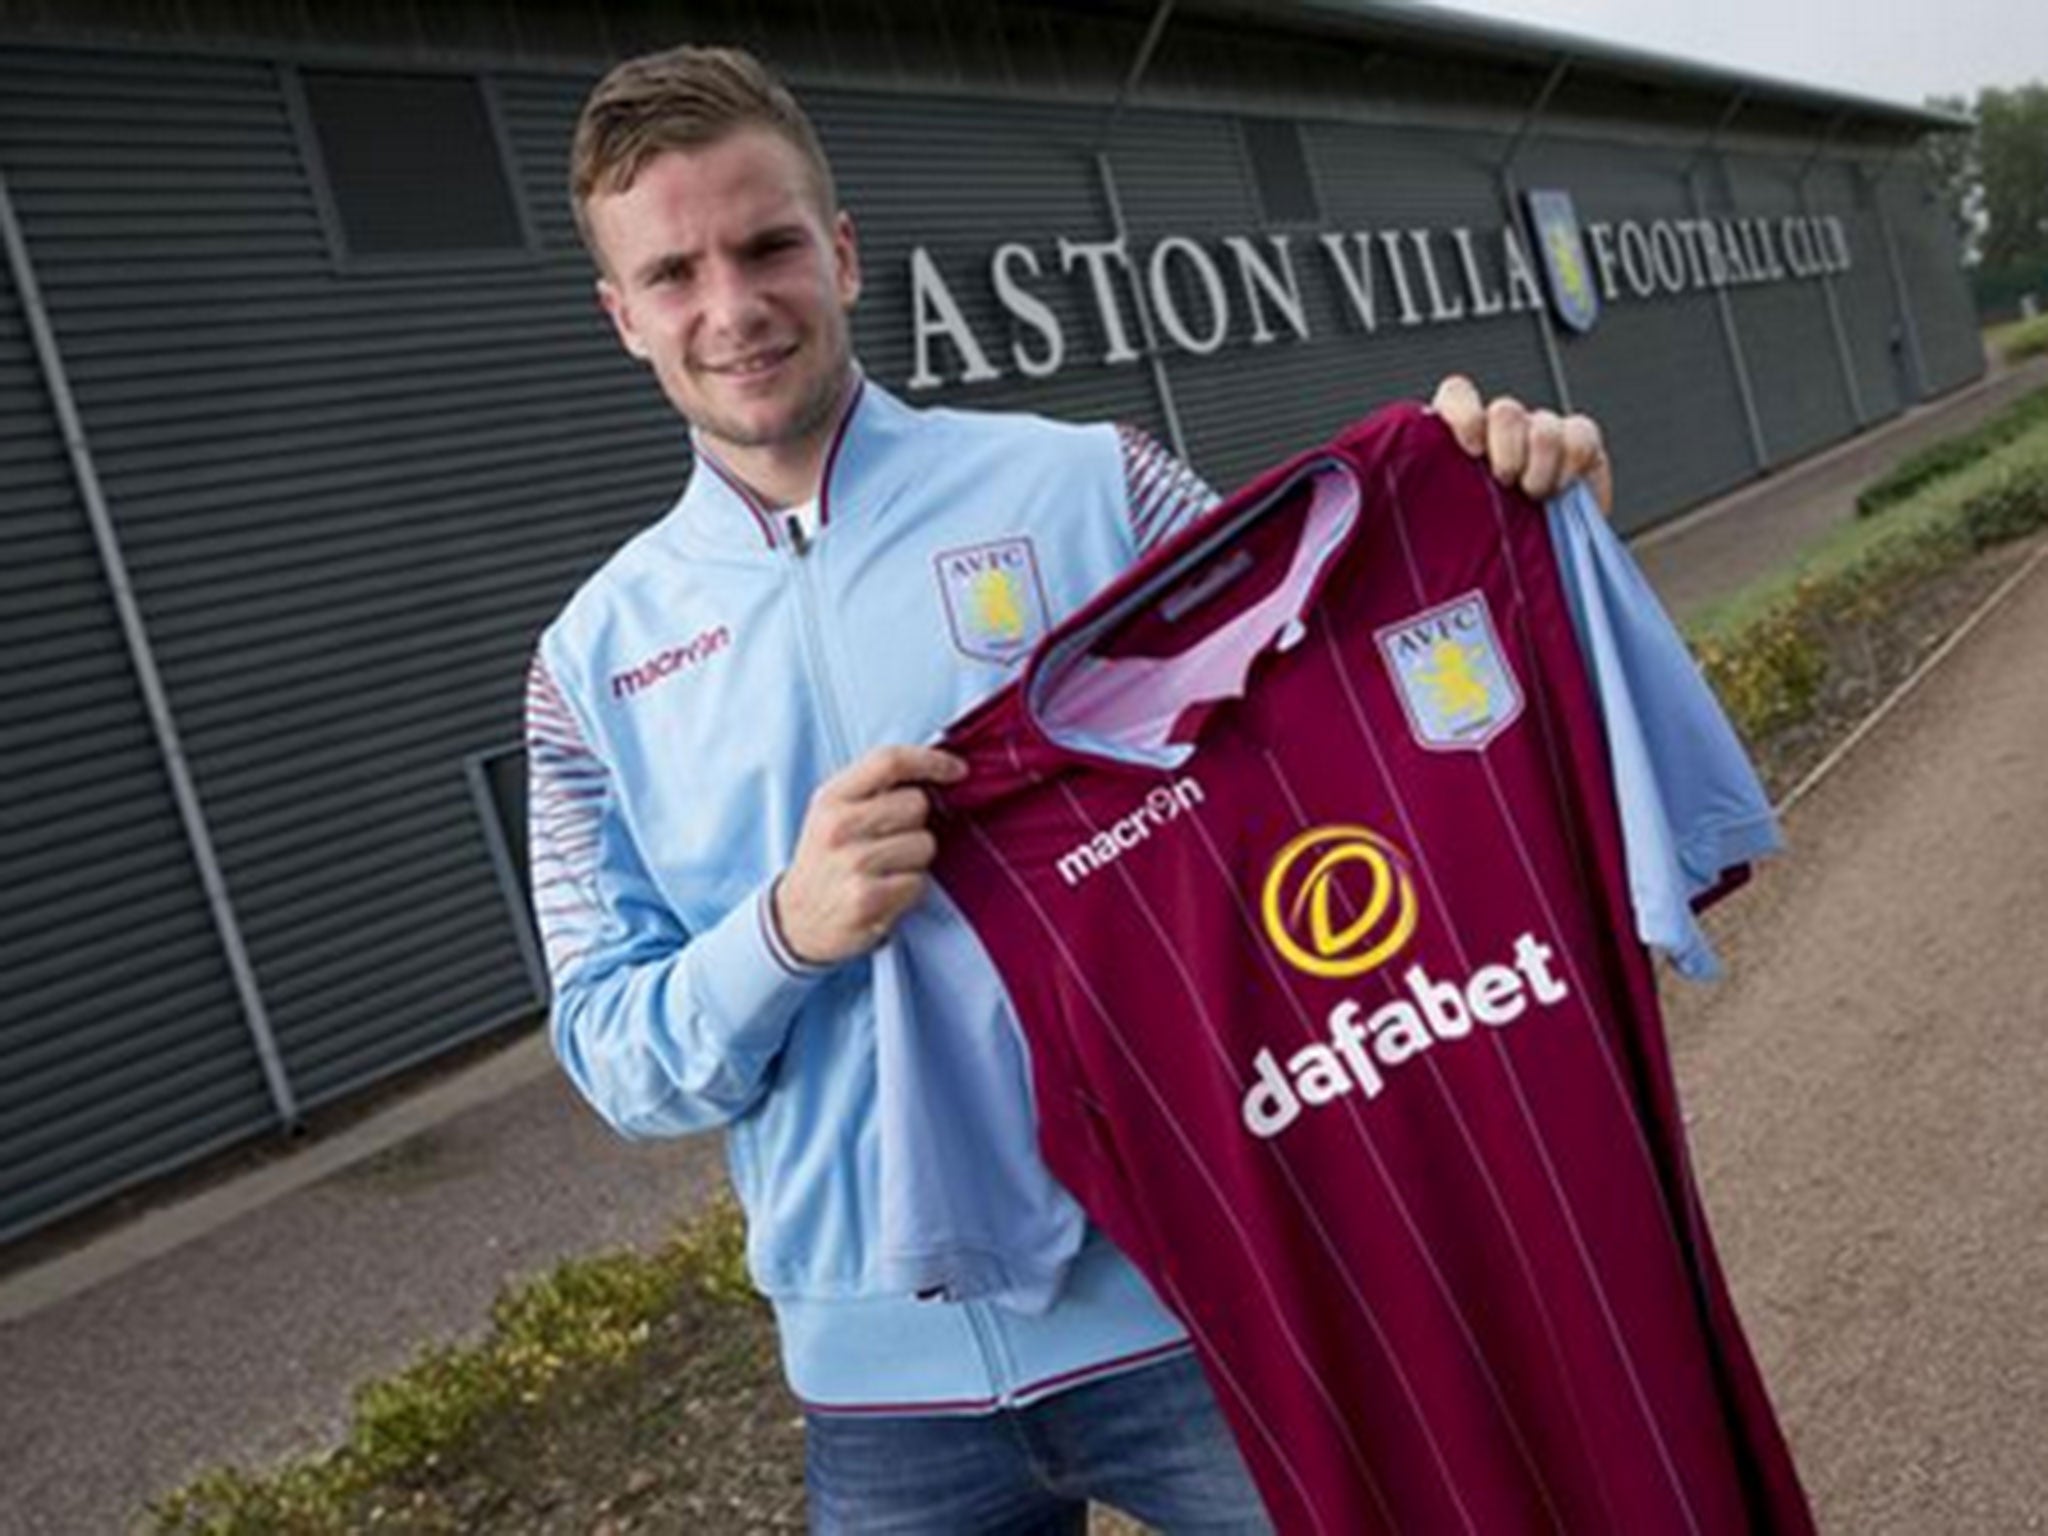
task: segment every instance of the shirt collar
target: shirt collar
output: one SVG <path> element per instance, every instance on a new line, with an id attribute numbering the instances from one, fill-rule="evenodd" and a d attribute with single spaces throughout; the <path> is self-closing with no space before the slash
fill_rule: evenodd
<path id="1" fill-rule="evenodd" d="M 859 518 L 878 505 L 879 480 L 886 463 L 886 448 L 915 420 L 914 412 L 855 369 L 826 455 L 817 504 L 816 536 L 826 536 L 836 523 Z M 707 449 L 692 431 L 692 445 L 697 459 L 688 484 L 671 517 L 678 534 L 691 544 L 727 552 L 770 552 L 789 543 L 789 534 L 780 515 Z"/>

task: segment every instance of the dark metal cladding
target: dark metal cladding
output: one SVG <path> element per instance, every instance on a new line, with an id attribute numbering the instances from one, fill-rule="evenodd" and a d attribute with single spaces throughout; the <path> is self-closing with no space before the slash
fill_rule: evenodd
<path id="1" fill-rule="evenodd" d="M 741 41 L 793 76 L 818 122 L 861 235 L 867 282 L 854 336 L 869 373 L 917 403 L 1130 421 L 1184 446 L 1220 490 L 1387 398 L 1424 395 L 1451 366 L 1532 402 L 1570 401 L 1602 418 L 1621 471 L 1623 527 L 1641 527 L 1976 376 L 1984 366 L 1953 240 L 1919 173 L 1911 139 L 1944 119 L 1590 46 L 1559 75 L 1560 39 L 1520 29 L 1405 17 L 1377 4 L 1181 4 L 1127 97 L 1154 0 L 1081 5 L 982 0 L 725 0 L 724 4 L 304 5 L 292 0 L 0 0 L 0 158 L 293 1097 L 311 1110 L 538 1013 L 473 761 L 519 741 L 524 666 L 537 630 L 613 547 L 667 509 L 689 467 L 685 431 L 600 317 L 564 193 L 568 141 L 582 98 L 609 59 L 687 39 Z M 12 276 L 0 266 L 0 744 L 13 812 L 0 826 L 0 1242 L 279 1123 L 178 813 Z M 1590 335 L 1565 334 L 1526 302 L 1480 314 L 1469 281 L 1506 298 L 1501 239 L 1514 188 L 1569 190 L 1582 226 L 1724 217 L 1841 219 L 1854 261 L 1822 279 L 1607 298 Z M 339 192 L 323 170 L 319 125 L 335 75 L 428 79 L 493 179 L 474 249 L 427 226 L 452 197 L 373 209 L 371 249 L 349 250 L 347 198 L 373 197 L 389 146 L 355 158 Z M 916 389 L 912 259 L 921 248 L 997 376 L 969 385 L 953 342 L 930 344 L 937 386 Z M 1112 340 L 1085 265 L 1063 269 L 1061 241 L 1097 246 L 1123 232 L 1135 271 L 1107 277 L 1132 355 L 1105 367 Z M 1003 303 L 991 262 L 1009 244 L 1009 271 L 1060 328 L 1064 365 L 1043 378 L 1044 334 Z M 1340 281 L 1327 240 L 1380 261 L 1370 328 Z M 1234 240 L 1297 290 L 1302 329 L 1252 280 Z M 1200 343 L 1214 320 L 1204 252 L 1231 313 L 1213 351 L 1169 335 L 1156 300 Z"/>

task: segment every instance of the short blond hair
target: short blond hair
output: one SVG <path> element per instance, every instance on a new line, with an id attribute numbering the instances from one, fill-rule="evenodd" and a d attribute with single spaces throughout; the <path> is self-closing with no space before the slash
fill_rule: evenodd
<path id="1" fill-rule="evenodd" d="M 621 62 L 598 83 L 581 111 L 572 143 L 570 182 L 572 209 L 579 234 L 594 258 L 603 263 L 589 222 L 588 205 L 594 196 L 628 191 L 649 162 L 664 151 L 703 149 L 746 127 L 761 127 L 778 133 L 799 151 L 811 172 L 822 210 L 829 218 L 838 208 L 833 175 L 815 130 L 790 91 L 754 56 L 742 49 L 685 45 Z"/>

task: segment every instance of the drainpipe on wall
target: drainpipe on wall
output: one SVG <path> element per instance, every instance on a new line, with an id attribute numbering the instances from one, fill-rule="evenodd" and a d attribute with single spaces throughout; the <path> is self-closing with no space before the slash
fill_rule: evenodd
<path id="1" fill-rule="evenodd" d="M 1912 379 L 1914 401 L 1902 403 L 1902 407 L 1929 398 L 1929 379 L 1917 324 L 1883 196 L 1883 184 L 1902 145 L 1895 145 L 1880 164 L 1875 174 L 1864 172 L 1891 276 Z"/>
<path id="2" fill-rule="evenodd" d="M 1126 254 L 1124 267 L 1145 355 L 1174 455 L 1188 465 L 1192 460 L 1147 298 L 1129 258 L 1129 231 L 1107 145 L 1120 121 L 1123 108 L 1139 86 L 1159 45 L 1176 0 L 1160 0 L 1128 73 L 1104 119 L 1091 152 L 1110 217 L 1114 236 Z"/>
<path id="3" fill-rule="evenodd" d="M 1821 281 L 1844 381 L 1855 422 L 1860 430 L 1866 423 L 1866 417 L 1854 368 L 1853 359 L 1831 272 L 1822 272 Z M 1846 108 L 1836 114 L 1794 178 L 1800 213 L 1810 221 L 1813 217 L 1807 184 L 1811 172 L 1851 114 Z"/>
<path id="4" fill-rule="evenodd" d="M 1533 103 L 1525 113 L 1495 169 L 1509 231 L 1513 234 L 1521 229 L 1520 190 L 1512 168 L 1574 62 L 1571 54 L 1560 55 Z M 1538 305 L 1536 312 L 1548 370 L 1561 412 L 1570 413 L 1574 408 L 1569 380 L 1565 370 L 1554 323 L 1547 302 Z"/>
<path id="5" fill-rule="evenodd" d="M 173 794 L 275 1110 L 286 1130 L 296 1129 L 302 1120 L 259 988 L 153 652 L 147 630 L 58 347 L 4 174 L 0 174 L 0 232 L 66 449 Z"/>
<path id="6" fill-rule="evenodd" d="M 1726 285 L 1715 287 L 1717 308 L 1730 361 L 1735 375 L 1757 473 L 1767 470 L 1770 460 L 1755 395 Z M 1721 136 L 1747 102 L 1747 87 L 1737 92 L 1719 120 L 1681 172 L 1695 220 L 1705 220 L 1706 214 L 1697 175 L 1707 156 L 1715 151 Z"/>

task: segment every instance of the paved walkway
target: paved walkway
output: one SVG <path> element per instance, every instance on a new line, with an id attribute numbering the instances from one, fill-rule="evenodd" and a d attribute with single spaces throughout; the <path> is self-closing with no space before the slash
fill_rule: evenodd
<path id="1" fill-rule="evenodd" d="M 2000 657 L 2048 650 L 2048 615 L 1973 642 L 1989 693 L 1917 728 L 1928 748 L 1894 747 L 1894 776 L 1861 791 L 1855 824 L 1882 830 L 1924 790 L 1936 811 L 1911 818 L 1921 841 L 1859 852 L 1862 838 L 1823 838 L 1833 798 L 1822 794 L 1800 811 L 1801 852 L 1778 900 L 1731 903 L 1733 918 L 1785 909 L 1738 959 L 1733 999 L 1764 997 L 1763 1011 L 1701 1033 L 1686 1072 L 1705 1108 L 1701 1159 L 1735 1273 L 1819 1491 L 1858 1516 L 1837 1528 L 1870 1531 L 2036 1530 L 2016 1520 L 1976 1525 L 1976 1515 L 2048 1508 L 2040 1482 L 2005 1478 L 2015 1441 L 2044 1422 L 2043 1207 L 2042 1138 L 2007 1121 L 2048 1087 L 2018 1025 L 2048 1016 L 2014 924 L 2035 921 L 2048 872 L 2006 867 L 1994 901 L 1965 869 L 1946 879 L 1940 902 L 1892 895 L 1932 863 L 2043 845 L 2010 832 L 2041 824 L 2044 702 Z M 716 1140 L 623 1144 L 575 1101 L 536 1038 L 334 1136 L 0 1283 L 0 1534 L 118 1531 L 146 1497 L 222 1460 L 257 1464 L 332 1441 L 345 1422 L 351 1383 L 392 1370 L 420 1346 L 474 1332 L 501 1284 L 574 1254 L 655 1240 L 718 1180 Z M 2048 375 L 2048 364 L 1979 385 L 1837 452 L 1769 479 L 1646 540 L 1644 562 L 1673 606 L 1738 585 L 1782 557 L 1790 535 L 1842 515 L 1844 488 Z M 1908 995 L 1869 964 L 1941 958 L 1942 986 Z M 1910 1351 L 1906 1319 L 1949 1352 L 1927 1360 Z M 1872 1207 L 1879 1181 L 1932 1207 Z M 2002 1353 L 1987 1333 L 2006 1319 L 2032 1325 Z M 1981 1055 L 1930 1075 L 1935 1051 Z M 1813 1061 L 1781 1051 L 1787 1039 L 1816 1042 Z M 2011 1250 L 2030 1244 L 2032 1267 L 2004 1268 Z M 2012 991 L 1956 992 L 1981 975 Z M 1929 1127 L 1925 1158 L 1901 1127 Z M 1891 1117 L 1860 1118 L 1875 1097 Z M 1844 914 L 1867 914 L 1870 939 Z"/>
<path id="2" fill-rule="evenodd" d="M 1926 444 L 1972 427 L 2025 393 L 2048 385 L 2048 357 L 2037 357 L 2011 369 L 2000 369 L 1966 390 L 1903 414 L 1877 429 L 1759 479 L 1725 497 L 1637 537 L 1631 547 L 1670 611 L 1681 617 L 1785 564 L 1832 526 L 1853 519 L 1855 494 L 1866 484 Z"/>

